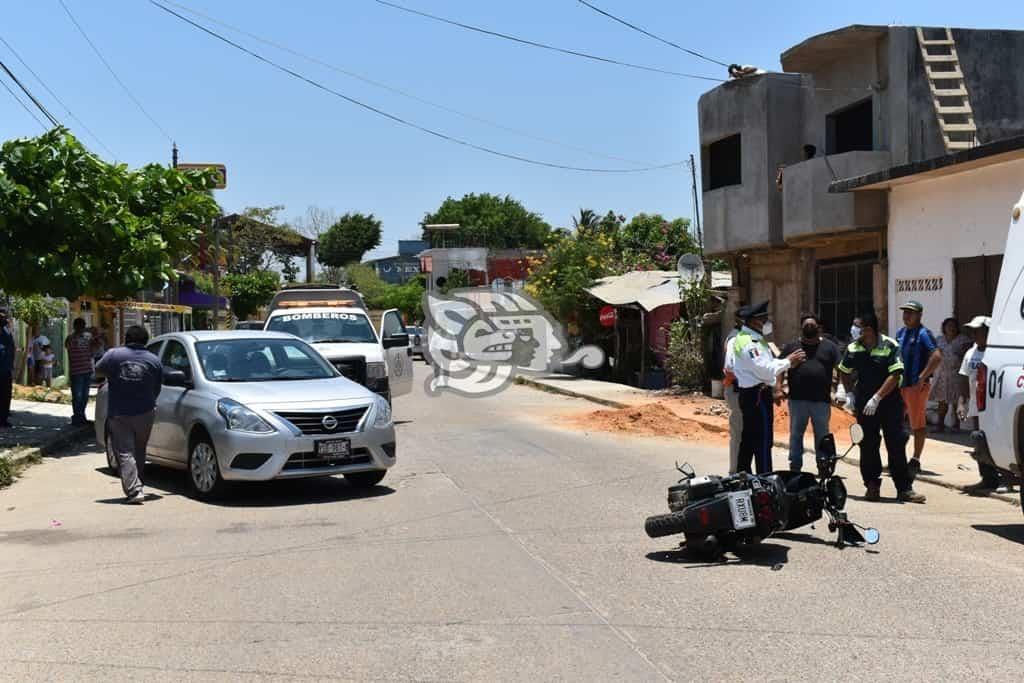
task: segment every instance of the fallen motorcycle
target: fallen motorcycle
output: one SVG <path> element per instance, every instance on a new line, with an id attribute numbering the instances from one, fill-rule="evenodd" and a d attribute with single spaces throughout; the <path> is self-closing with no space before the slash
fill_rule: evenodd
<path id="1" fill-rule="evenodd" d="M 686 547 L 699 554 L 718 556 L 724 551 L 734 551 L 758 544 L 773 534 L 807 525 L 821 519 L 824 513 L 828 515 L 830 532 L 837 533 L 836 546 L 878 543 L 879 534 L 876 529 L 862 527 L 849 520 L 844 510 L 847 494 L 843 480 L 835 474 L 836 464 L 863 440 L 863 429 L 856 424 L 850 427 L 851 447 L 838 456 L 834 437 L 830 433 L 821 439 L 816 460 L 818 475 L 797 471 L 777 471 L 764 475 L 742 473 L 726 476 L 697 476 L 691 465 L 676 466 L 684 477 L 667 491 L 670 513 L 648 517 L 644 526 L 648 536 L 654 538 L 683 533 L 686 540 Z"/>

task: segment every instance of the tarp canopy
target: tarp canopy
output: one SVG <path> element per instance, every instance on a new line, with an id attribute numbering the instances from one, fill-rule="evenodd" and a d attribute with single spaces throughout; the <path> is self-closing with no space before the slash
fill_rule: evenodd
<path id="1" fill-rule="evenodd" d="M 662 306 L 680 303 L 679 281 L 680 277 L 676 271 L 634 271 L 621 275 L 602 278 L 592 287 L 585 291 L 601 301 L 614 306 L 637 305 L 649 312 Z"/>

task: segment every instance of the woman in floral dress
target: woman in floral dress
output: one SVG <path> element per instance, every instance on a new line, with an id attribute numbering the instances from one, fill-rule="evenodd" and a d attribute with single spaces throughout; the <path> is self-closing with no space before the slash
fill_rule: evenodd
<path id="1" fill-rule="evenodd" d="M 942 353 L 942 362 L 939 370 L 935 373 L 936 377 L 931 394 L 934 399 L 938 401 L 938 414 L 940 418 L 935 430 L 940 432 L 945 430 L 947 413 L 956 409 L 958 393 L 957 386 L 957 377 L 964 355 L 972 343 L 971 339 L 961 333 L 959 324 L 955 318 L 950 317 L 942 322 L 942 332 L 937 341 L 938 347 Z M 953 415 L 954 425 L 950 431 L 957 432 L 960 424 Z"/>

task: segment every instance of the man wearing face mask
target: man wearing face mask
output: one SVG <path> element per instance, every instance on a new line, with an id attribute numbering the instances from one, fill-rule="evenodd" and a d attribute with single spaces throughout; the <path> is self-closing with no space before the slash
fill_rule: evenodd
<path id="1" fill-rule="evenodd" d="M 751 459 L 755 459 L 757 474 L 766 473 L 772 470 L 771 448 L 773 441 L 773 391 L 780 374 L 799 365 L 805 360 L 806 354 L 801 348 L 781 359 L 776 359 L 765 340 L 772 332 L 772 323 L 768 318 L 768 301 L 760 304 L 742 307 L 736 315 L 744 323 L 733 343 L 733 370 L 739 391 L 740 406 L 743 418 L 743 426 L 737 465 L 738 472 L 751 472 Z"/>
<path id="2" fill-rule="evenodd" d="M 786 345 L 781 352 L 784 357 L 800 349 L 806 354 L 806 361 L 796 368 L 790 369 L 788 374 L 790 426 L 790 470 L 800 471 L 803 465 L 804 437 L 808 420 L 812 423 L 816 452 L 823 437 L 829 433 L 833 369 L 841 360 L 838 346 L 821 335 L 820 323 L 816 315 L 804 312 L 801 316 L 802 334 L 800 338 Z"/>

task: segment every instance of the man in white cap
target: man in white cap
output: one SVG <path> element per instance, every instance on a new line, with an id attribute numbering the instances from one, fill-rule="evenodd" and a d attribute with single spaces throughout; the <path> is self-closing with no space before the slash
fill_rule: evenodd
<path id="1" fill-rule="evenodd" d="M 971 432 L 978 429 L 978 412 L 976 399 L 977 383 L 977 369 L 983 362 L 991 319 L 987 316 L 976 316 L 965 326 L 973 335 L 975 344 L 966 352 L 959 371 L 957 416 L 962 421 L 969 421 Z M 978 465 L 981 481 L 967 488 L 971 493 L 982 494 L 996 490 L 1003 484 L 1001 476 L 996 468 L 979 460 Z"/>

